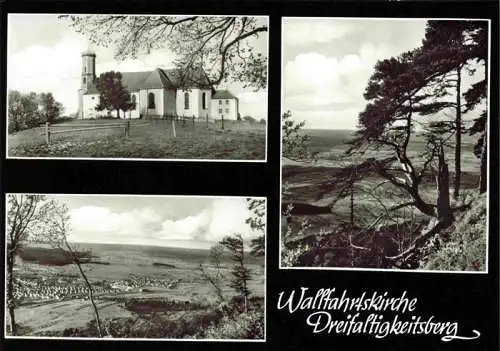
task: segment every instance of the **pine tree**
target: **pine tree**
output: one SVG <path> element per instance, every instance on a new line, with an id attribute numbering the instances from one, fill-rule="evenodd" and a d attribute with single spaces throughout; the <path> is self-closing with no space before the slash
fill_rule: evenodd
<path id="1" fill-rule="evenodd" d="M 248 297 L 251 293 L 248 286 L 248 282 L 251 278 L 251 271 L 245 264 L 245 255 L 244 242 L 242 237 L 239 233 L 233 236 L 225 236 L 219 243 L 230 251 L 232 260 L 236 263 L 233 267 L 232 273 L 233 277 L 230 286 L 244 298 L 244 308 L 246 313 L 248 310 Z"/>
<path id="2" fill-rule="evenodd" d="M 462 82 L 462 75 L 471 69 L 470 63 L 476 54 L 474 48 L 475 44 L 471 37 L 480 22 L 462 21 L 452 21 L 432 20 L 427 22 L 425 36 L 422 47 L 422 55 L 420 55 L 421 64 L 429 64 L 431 61 L 435 70 L 443 73 L 433 83 L 434 92 L 435 98 L 444 98 L 448 95 L 454 95 L 454 99 L 440 107 L 445 108 L 451 107 L 455 112 L 455 117 L 452 124 L 450 124 L 450 130 L 455 134 L 455 168 L 454 197 L 458 198 L 460 190 L 461 168 L 461 140 L 464 129 L 462 121 L 462 117 L 463 113 L 467 112 L 466 105 L 463 101 Z"/>

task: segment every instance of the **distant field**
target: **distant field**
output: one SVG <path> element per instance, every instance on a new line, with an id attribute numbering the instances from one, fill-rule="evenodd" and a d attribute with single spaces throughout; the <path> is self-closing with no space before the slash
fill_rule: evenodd
<path id="1" fill-rule="evenodd" d="M 77 244 L 78 250 L 91 253 L 93 260 L 107 264 L 84 263 L 83 267 L 94 290 L 102 319 L 107 323 L 121 328 L 128 323 L 133 323 L 138 334 L 149 322 L 151 327 L 158 328 L 158 322 L 168 325 L 177 321 L 182 321 L 179 331 L 171 331 L 171 337 L 179 337 L 183 332 L 187 338 L 190 330 L 185 329 L 185 323 L 194 318 L 197 322 L 208 324 L 217 322 L 223 316 L 213 315 L 216 298 L 213 288 L 202 276 L 199 268 L 200 262 L 209 270 L 214 269 L 209 262 L 209 250 L 201 250 L 146 246 L 86 244 Z M 16 266 L 16 276 L 22 283 L 20 306 L 16 310 L 17 322 L 21 325 L 25 335 L 38 336 L 43 335 L 60 336 L 71 328 L 79 328 L 86 329 L 94 317 L 89 302 L 86 298 L 86 290 L 76 267 L 71 264 L 61 265 L 39 264 L 35 262 L 44 260 L 47 255 L 53 257 L 56 252 L 42 245 L 26 247 Z M 249 285 L 253 298 L 263 299 L 265 290 L 264 259 L 249 257 L 247 263 L 254 275 Z M 223 276 L 223 293 L 229 300 L 236 294 L 229 284 L 230 272 L 233 262 L 225 254 L 221 272 Z M 125 333 L 127 337 L 132 337 L 125 329 L 116 333 Z"/>
<path id="2" fill-rule="evenodd" d="M 314 166 L 326 166 L 337 167 L 347 162 L 352 162 L 352 160 L 346 157 L 343 153 L 347 150 L 349 146 L 347 142 L 353 139 L 355 131 L 351 130 L 331 130 L 309 129 L 304 129 L 302 132 L 311 136 L 307 146 L 313 155 L 314 153 L 316 160 Z M 468 172 L 474 173 L 479 172 L 479 161 L 473 153 L 474 145 L 477 140 L 477 136 L 462 135 L 462 170 Z M 411 137 L 408 152 L 410 158 L 421 154 L 425 149 L 425 139 L 420 135 L 417 134 Z M 381 150 L 374 152 L 366 152 L 365 158 L 374 157 L 379 157 L 383 154 L 392 155 L 391 150 Z M 449 164 L 454 163 L 454 151 L 451 149 L 446 149 Z M 293 164 L 285 160 L 285 165 Z"/>
<path id="3" fill-rule="evenodd" d="M 52 134 L 50 146 L 45 144 L 44 128 L 36 128 L 22 131 L 8 135 L 8 155 L 14 157 L 96 157 L 119 158 L 141 158 L 196 159 L 261 160 L 265 159 L 266 126 L 262 124 L 252 124 L 245 122 L 225 121 L 223 131 L 220 122 L 212 123 L 198 122 L 194 124 L 190 122 L 178 122 L 176 126 L 176 138 L 174 138 L 172 126 L 169 121 L 153 121 L 131 120 L 130 136 L 125 138 L 124 128 L 103 129 L 88 131 L 80 131 L 62 134 Z M 103 124 L 125 122 L 121 120 L 76 120 L 57 125 L 73 129 L 80 128 L 72 126 L 83 123 L 98 126 Z M 60 130 L 65 128 L 56 127 Z"/>

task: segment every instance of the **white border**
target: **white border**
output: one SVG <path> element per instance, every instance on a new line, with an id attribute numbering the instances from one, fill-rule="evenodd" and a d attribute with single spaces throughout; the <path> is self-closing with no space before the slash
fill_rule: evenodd
<path id="1" fill-rule="evenodd" d="M 263 15 L 228 15 L 186 14 L 121 14 L 117 13 L 103 14 L 83 14 L 73 13 L 69 15 L 88 16 L 96 16 L 123 15 L 132 17 L 149 16 L 163 17 L 182 16 L 217 17 L 244 17 L 261 18 L 266 19 L 268 29 L 266 33 L 267 53 L 267 76 L 265 92 L 266 92 L 267 115 L 265 129 L 265 156 L 263 160 L 229 159 L 187 159 L 175 158 L 171 159 L 161 158 L 140 158 L 118 157 L 45 157 L 41 156 L 37 157 L 23 156 L 9 156 L 8 139 L 8 110 L 6 107 L 6 127 L 5 131 L 6 139 L 6 159 L 43 160 L 81 160 L 114 161 L 160 161 L 183 162 L 233 162 L 256 163 L 267 163 L 268 158 L 269 118 L 269 66 L 270 46 L 269 41 L 271 28 L 270 27 L 270 17 Z M 7 63 L 9 60 L 9 33 L 8 25 L 10 16 L 14 15 L 18 16 L 49 15 L 56 16 L 69 14 L 55 13 L 9 13 L 7 16 Z M 6 80 L 7 92 L 5 99 L 5 106 L 8 107 L 8 91 L 9 89 L 8 80 Z"/>
<path id="2" fill-rule="evenodd" d="M 263 339 L 206 339 L 174 338 L 105 338 L 83 337 L 56 337 L 34 336 L 13 336 L 7 334 L 7 315 L 5 312 L 4 321 L 4 339 L 24 339 L 47 340 L 80 340 L 105 341 L 140 341 L 144 342 L 155 341 L 199 342 L 250 342 L 265 343 L 267 340 L 267 251 L 267 224 L 268 204 L 267 197 L 237 196 L 181 195 L 158 195 L 114 194 L 78 194 L 56 193 L 47 193 L 43 194 L 37 193 L 6 193 L 4 198 L 5 200 L 5 231 L 7 231 L 7 199 L 8 195 L 23 194 L 36 195 L 59 196 L 88 197 L 121 197 L 170 198 L 195 198 L 226 199 L 231 198 L 246 199 L 248 198 L 265 200 L 266 207 L 264 232 L 265 232 L 264 278 L 264 335 Z M 4 272 L 5 276 L 4 285 L 4 311 L 7 310 L 6 300 L 7 282 L 7 276 L 6 272 L 7 266 L 7 256 L 4 251 Z M 7 235 L 5 235 L 5 250 L 7 246 Z"/>
<path id="3" fill-rule="evenodd" d="M 488 77 L 487 103 L 488 141 L 487 169 L 488 175 L 486 196 L 487 200 L 486 227 L 487 235 L 485 265 L 486 271 L 454 271 L 395 269 L 361 268 L 337 267 L 286 267 L 282 266 L 282 257 L 281 259 L 282 247 L 281 212 L 282 200 L 282 137 L 282 120 L 280 115 L 280 184 L 279 207 L 280 211 L 279 222 L 280 231 L 279 236 L 279 270 L 312 270 L 335 271 L 361 271 L 384 272 L 415 273 L 437 273 L 460 274 L 488 274 L 489 268 L 489 238 L 490 234 L 489 227 L 489 219 L 490 211 L 489 207 L 490 201 L 490 154 L 491 150 L 490 145 L 490 105 L 491 59 L 491 19 L 465 18 L 387 18 L 353 17 L 296 17 L 284 16 L 281 20 L 281 26 L 282 30 L 281 37 L 281 72 L 282 76 L 281 87 L 281 114 L 284 114 L 284 99 L 285 95 L 284 90 L 284 24 L 287 19 L 304 20 L 352 20 L 356 21 L 363 20 L 367 21 L 371 20 L 378 21 L 417 21 L 440 20 L 473 21 L 484 21 L 488 22 L 488 70 L 486 73 Z"/>

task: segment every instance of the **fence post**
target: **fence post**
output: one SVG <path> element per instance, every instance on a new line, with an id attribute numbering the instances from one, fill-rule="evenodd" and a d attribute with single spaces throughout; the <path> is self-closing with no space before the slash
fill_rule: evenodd
<path id="1" fill-rule="evenodd" d="M 46 143 L 49 144 L 50 144 L 50 123 L 48 122 L 45 123 L 45 127 Z"/>
<path id="2" fill-rule="evenodd" d="M 176 138 L 176 134 L 175 123 L 175 117 L 172 117 L 172 123 L 173 137 Z"/>
<path id="3" fill-rule="evenodd" d="M 224 130 L 224 116 L 221 112 L 221 129 Z"/>
<path id="4" fill-rule="evenodd" d="M 195 126 L 195 117 L 193 114 L 192 118 L 193 130 Z"/>
<path id="5" fill-rule="evenodd" d="M 125 130 L 125 135 L 126 137 L 130 137 L 130 120 L 127 120 Z"/>

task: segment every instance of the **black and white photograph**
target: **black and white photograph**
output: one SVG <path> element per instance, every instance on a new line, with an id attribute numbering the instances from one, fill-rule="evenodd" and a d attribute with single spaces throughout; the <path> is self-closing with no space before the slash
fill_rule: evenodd
<path id="1" fill-rule="evenodd" d="M 490 21 L 482 19 L 421 18 L 305 18 L 283 17 L 282 22 L 282 73 L 281 227 L 280 268 L 486 273 L 488 269 L 488 187 L 489 103 Z"/>
<path id="2" fill-rule="evenodd" d="M 15 13 L 7 16 L 7 111 L 8 117 L 7 158 L 45 158 L 102 159 L 265 162 L 267 158 L 267 134 L 268 16 L 150 15 L 99 15 L 31 14 Z"/>
<path id="3" fill-rule="evenodd" d="M 6 269 L 5 332 L 6 338 L 104 339 L 220 341 L 265 341 L 265 314 L 266 198 L 189 196 L 29 194 L 6 193 Z"/>

